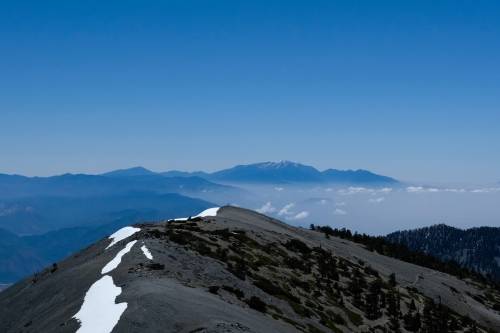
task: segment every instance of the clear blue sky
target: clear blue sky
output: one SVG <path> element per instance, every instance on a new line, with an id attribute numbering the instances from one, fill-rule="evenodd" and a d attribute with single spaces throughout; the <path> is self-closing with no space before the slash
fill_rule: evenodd
<path id="1" fill-rule="evenodd" d="M 500 2 L 496 1 L 69 1 L 19 1 L 0 3 L 0 172 L 33 175 L 48 175 L 66 172 L 97 172 L 140 164 L 152 169 L 212 170 L 246 162 L 289 159 L 324 168 L 364 168 L 406 180 L 483 182 L 500 181 Z"/>

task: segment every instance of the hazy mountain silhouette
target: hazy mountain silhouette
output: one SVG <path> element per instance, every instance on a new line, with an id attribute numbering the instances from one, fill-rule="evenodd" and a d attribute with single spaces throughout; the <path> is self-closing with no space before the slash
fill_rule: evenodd
<path id="1" fill-rule="evenodd" d="M 38 234 L 57 229 L 84 225 L 89 226 L 95 226 L 105 224 L 116 219 L 136 214 L 145 219 L 163 219 L 171 216 L 176 212 L 193 212 L 208 205 L 206 201 L 195 199 L 177 194 L 158 194 L 150 192 L 131 192 L 122 194 L 81 197 L 38 197 L 7 199 L 0 202 L 0 227 L 16 234 Z"/>
<path id="2" fill-rule="evenodd" d="M 74 198 L 68 199 L 54 198 L 39 200 L 33 209 L 42 211 L 44 217 L 43 221 L 50 221 L 54 231 L 28 236 L 19 236 L 5 229 L 28 231 L 23 226 L 21 218 L 16 224 L 0 224 L 0 283 L 11 283 L 71 254 L 124 226 L 146 221 L 156 221 L 183 216 L 193 215 L 214 205 L 205 201 L 189 198 L 176 194 L 157 195 L 156 194 L 132 194 L 114 197 L 88 198 Z M 9 221 L 15 221 L 15 217 Z"/>
<path id="3" fill-rule="evenodd" d="M 337 183 L 350 183 L 373 184 L 395 184 L 400 183 L 396 179 L 389 177 L 376 174 L 369 171 L 360 169 L 356 170 L 343 170 L 329 169 L 322 172 L 325 179 L 330 182 Z"/>
<path id="4" fill-rule="evenodd" d="M 210 179 L 222 181 L 239 182 L 260 182 L 271 183 L 294 182 L 319 182 L 323 181 L 323 175 L 315 168 L 297 163 L 286 161 L 282 161 L 280 162 L 268 162 L 245 165 L 239 165 L 232 168 L 223 170 L 210 174 Z"/>
<path id="5" fill-rule="evenodd" d="M 157 173 L 140 166 L 136 166 L 138 167 L 134 167 L 126 169 L 120 169 L 108 172 L 101 174 L 102 176 L 115 177 L 121 177 L 142 176 L 146 176 L 157 175 Z"/>
<path id="6" fill-rule="evenodd" d="M 111 176 L 78 174 L 67 174 L 49 177 L 30 177 L 0 174 L 0 198 L 32 197 L 41 196 L 83 196 L 112 195 L 121 194 L 133 191 L 143 191 L 161 193 L 179 193 L 196 192 L 206 190 L 217 190 L 222 191 L 231 189 L 230 187 L 214 183 L 202 178 L 196 177 L 164 177 L 155 173 L 143 175 L 132 172 L 133 176 L 126 176 L 127 171 L 118 172 L 111 172 Z"/>
<path id="7" fill-rule="evenodd" d="M 161 173 L 163 175 L 169 177 L 176 176 L 174 177 L 198 176 L 216 182 L 240 183 L 332 183 L 362 185 L 395 185 L 399 183 L 396 179 L 389 177 L 376 174 L 366 170 L 343 170 L 329 169 L 322 172 L 311 166 L 289 161 L 282 161 L 278 162 L 267 162 L 244 165 L 240 165 L 211 173 L 197 172 L 170 171 Z"/>

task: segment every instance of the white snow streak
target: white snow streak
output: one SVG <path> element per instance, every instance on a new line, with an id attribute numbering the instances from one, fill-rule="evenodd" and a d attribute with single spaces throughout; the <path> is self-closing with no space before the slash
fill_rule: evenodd
<path id="1" fill-rule="evenodd" d="M 140 228 L 130 227 L 132 226 L 127 226 L 117 231 L 108 238 L 113 240 L 112 241 L 106 248 L 107 249 L 111 247 L 122 240 L 127 238 L 131 236 L 137 232 L 140 231 Z"/>
<path id="2" fill-rule="evenodd" d="M 143 245 L 142 244 L 141 249 L 143 253 L 149 260 L 153 260 L 153 257 L 151 253 L 147 247 L 145 246 L 147 245 Z"/>
<path id="3" fill-rule="evenodd" d="M 221 207 L 213 207 L 215 208 L 210 208 L 205 210 L 196 216 L 194 217 L 209 217 L 216 216 L 220 208 Z"/>
<path id="4" fill-rule="evenodd" d="M 209 217 L 213 217 L 217 216 L 218 210 L 219 212 L 220 207 L 213 207 L 215 208 L 210 208 L 205 210 L 197 215 L 192 217 L 193 218 Z M 187 218 L 177 218 L 173 220 L 176 221 L 186 221 L 189 219 Z"/>
<path id="5" fill-rule="evenodd" d="M 121 294 L 121 288 L 114 285 L 113 278 L 107 275 L 97 281 L 90 287 L 85 296 L 83 304 L 79 312 L 72 317 L 79 321 L 81 325 L 76 333 L 108 333 L 112 331 L 114 327 L 118 322 L 121 316 L 128 306 L 126 302 L 115 304 L 116 297 Z"/>
<path id="6" fill-rule="evenodd" d="M 81 324 L 76 333 L 110 333 L 116 325 L 127 307 L 127 302 L 116 304 L 115 298 L 121 294 L 122 289 L 114 284 L 112 277 L 108 275 L 104 275 L 90 287 L 86 294 L 82 305 L 79 311 L 73 317 Z M 118 252 L 116 256 L 102 269 L 101 274 L 105 274 L 115 269 L 121 262 L 122 257 L 131 250 L 131 249 L 137 241 L 137 239 L 126 244 L 125 248 Z M 113 241 L 106 249 L 112 246 L 118 242 L 129 237 L 140 230 L 140 228 L 126 227 L 119 230 L 109 237 Z"/>
<path id="7" fill-rule="evenodd" d="M 108 273 L 116 268 L 121 262 L 122 257 L 130 251 L 133 246 L 137 241 L 138 240 L 135 240 L 128 243 L 127 244 L 124 249 L 120 250 L 114 258 L 102 269 L 101 274 L 105 274 Z"/>

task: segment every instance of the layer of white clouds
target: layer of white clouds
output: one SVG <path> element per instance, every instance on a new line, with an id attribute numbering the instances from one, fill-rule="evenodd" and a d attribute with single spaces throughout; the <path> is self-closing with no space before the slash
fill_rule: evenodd
<path id="1" fill-rule="evenodd" d="M 279 217 L 280 216 L 288 216 L 293 214 L 294 213 L 290 210 L 296 205 L 294 203 L 290 203 L 286 205 L 278 212 Z"/>
<path id="2" fill-rule="evenodd" d="M 366 194 L 370 194 L 389 193 L 393 191 L 393 189 L 391 188 L 380 188 L 382 189 L 375 188 L 355 187 L 349 187 L 345 189 L 340 189 L 336 192 L 341 195 L 345 195 Z"/>
<path id="3" fill-rule="evenodd" d="M 473 193 L 493 193 L 500 192 L 500 188 L 483 188 L 481 189 L 477 189 L 470 191 Z"/>
<path id="4" fill-rule="evenodd" d="M 301 220 L 306 218 L 310 215 L 308 211 L 302 211 L 298 213 L 297 214 L 290 218 L 288 219 L 295 220 Z"/>
<path id="5" fill-rule="evenodd" d="M 277 210 L 272 204 L 271 202 L 267 202 L 261 207 L 255 210 L 258 212 L 262 214 L 271 214 L 276 212 Z"/>
<path id="6" fill-rule="evenodd" d="M 347 215 L 347 211 L 344 210 L 339 208 L 336 208 L 333 213 L 335 215 L 341 216 L 343 215 Z"/>
<path id="7" fill-rule="evenodd" d="M 440 191 L 436 188 L 425 188 L 421 186 L 410 186 L 406 188 L 406 191 L 409 193 L 435 193 Z"/>
<path id="8" fill-rule="evenodd" d="M 286 219 L 287 220 L 300 220 L 308 218 L 310 214 L 309 211 L 304 210 L 299 212 L 294 211 L 295 206 L 296 207 L 295 203 L 289 203 L 284 206 L 278 211 L 277 215 L 282 217 Z M 272 206 L 271 202 L 267 202 L 266 204 L 261 207 L 258 211 L 261 212 L 266 211 L 270 212 L 274 212 L 278 209 L 276 209 Z"/>
<path id="9" fill-rule="evenodd" d="M 378 204 L 383 202 L 384 200 L 385 202 L 385 197 L 379 197 L 375 198 L 371 198 L 368 200 L 371 204 L 372 203 Z"/>
<path id="10" fill-rule="evenodd" d="M 409 193 L 440 193 L 444 192 L 453 193 L 491 193 L 500 192 L 500 188 L 491 187 L 489 188 L 466 189 L 462 188 L 438 188 L 418 186 L 410 186 L 405 189 Z"/>

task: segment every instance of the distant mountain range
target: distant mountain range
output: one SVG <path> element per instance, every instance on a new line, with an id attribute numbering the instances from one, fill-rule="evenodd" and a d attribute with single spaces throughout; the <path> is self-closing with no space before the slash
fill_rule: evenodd
<path id="1" fill-rule="evenodd" d="M 412 230 L 394 232 L 386 236 L 389 241 L 403 244 L 413 250 L 425 253 L 444 260 L 452 260 L 467 268 L 492 278 L 500 282 L 500 228 L 488 227 L 473 228 L 464 230 L 441 224 L 429 227 Z"/>
<path id="2" fill-rule="evenodd" d="M 196 172 L 171 171 L 160 173 L 164 176 L 171 177 L 190 177 L 195 176 L 207 179 L 207 180 L 232 183 L 332 183 L 347 184 L 370 185 L 394 185 L 400 182 L 393 178 L 376 174 L 366 170 L 346 170 L 328 169 L 324 171 L 320 171 L 313 167 L 289 161 L 281 161 L 279 162 L 268 162 L 245 165 L 239 165 L 232 168 L 222 170 L 211 173 Z"/>
<path id="3" fill-rule="evenodd" d="M 164 177 L 155 173 L 140 173 L 137 168 L 132 169 L 115 171 L 102 175 L 70 174 L 48 177 L 30 177 L 0 174 L 0 198 L 32 197 L 41 196 L 62 196 L 80 197 L 113 195 L 134 192 L 177 193 L 184 193 L 197 192 L 205 190 L 229 190 L 230 187 L 214 183 L 200 177 Z"/>
<path id="4" fill-rule="evenodd" d="M 120 169 L 112 171 L 102 174 L 102 176 L 115 177 L 126 177 L 147 176 L 151 176 L 158 175 L 158 174 L 154 172 L 143 167 L 138 166 L 140 167 L 135 167 L 124 169 Z"/>
<path id="5" fill-rule="evenodd" d="M 400 183 L 396 179 L 376 174 L 367 170 L 346 170 L 328 169 L 322 172 L 313 167 L 289 161 L 279 162 L 267 162 L 236 166 L 231 168 L 209 173 L 201 171 L 189 172 L 175 170 L 164 172 L 154 172 L 143 167 L 137 167 L 115 170 L 98 175 L 78 174 L 67 174 L 49 177 L 28 177 L 17 175 L 0 174 L 0 197 L 18 197 L 44 195 L 68 195 L 75 196 L 104 195 L 122 193 L 129 191 L 155 191 L 164 193 L 185 191 L 220 190 L 228 188 L 215 182 L 230 183 L 269 183 L 273 184 L 286 183 L 331 183 L 361 185 L 394 185 Z"/>
<path id="6" fill-rule="evenodd" d="M 0 227 L 14 233 L 21 235 L 39 234 L 54 230 L 82 225 L 89 226 L 96 226 L 105 224 L 120 218 L 125 218 L 138 215 L 143 219 L 154 220 L 177 216 L 178 213 L 195 211 L 206 206 L 206 201 L 192 198 L 177 194 L 158 194 L 150 192 L 131 192 L 121 194 L 81 197 L 59 196 L 42 196 L 22 198 L 6 199 L 0 200 Z"/>

